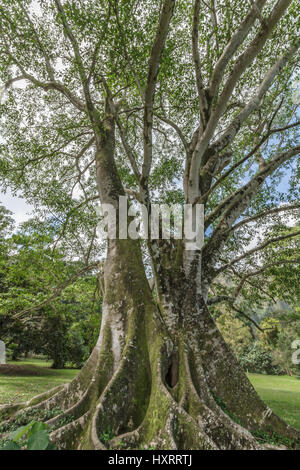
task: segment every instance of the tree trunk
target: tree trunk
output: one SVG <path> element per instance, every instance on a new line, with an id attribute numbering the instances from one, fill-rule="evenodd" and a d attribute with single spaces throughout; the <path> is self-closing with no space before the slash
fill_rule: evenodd
<path id="1" fill-rule="evenodd" d="M 79 374 L 71 383 L 35 398 L 26 404 L 1 407 L 0 411 L 8 426 L 27 409 L 25 420 L 31 419 L 31 414 L 43 420 L 44 411 L 59 407 L 64 413 L 47 421 L 53 428 L 51 436 L 58 449 L 134 449 L 145 448 L 168 449 L 258 449 L 262 446 L 249 431 L 263 431 L 278 436 L 285 436 L 290 446 L 297 447 L 299 442 L 299 433 L 287 425 L 273 413 L 259 398 L 222 338 L 209 314 L 204 302 L 198 294 L 192 277 L 179 287 L 176 282 L 184 277 L 180 269 L 173 278 L 173 292 L 165 293 L 163 302 L 155 303 L 146 278 L 139 243 L 132 240 L 115 240 L 109 242 L 108 254 L 105 266 L 105 294 L 101 330 L 98 342 L 89 359 Z M 180 304 L 180 315 L 177 303 L 179 298 L 183 299 Z M 165 282 L 164 289 L 171 286 L 170 282 Z M 170 268 L 169 281 L 172 277 Z"/>
<path id="2" fill-rule="evenodd" d="M 18 424 L 36 418 L 43 420 L 47 411 L 60 408 L 63 413 L 47 421 L 52 428 L 51 438 L 59 449 L 135 449 L 144 448 L 167 449 L 258 449 L 262 447 L 249 431 L 258 431 L 288 438 L 284 441 L 295 448 L 300 443 L 299 432 L 288 426 L 271 411 L 259 398 L 224 341 L 210 316 L 204 301 L 209 283 L 202 279 L 199 267 L 201 263 L 200 253 L 186 251 L 182 241 L 152 241 L 149 246 L 156 287 L 156 301 L 153 296 L 146 278 L 139 241 L 128 240 L 109 240 L 104 273 L 105 290 L 101 328 L 99 339 L 90 357 L 79 374 L 71 383 L 42 394 L 26 403 L 0 407 L 0 419 L 6 419 L 5 430 L 18 418 Z M 118 206 L 118 199 L 124 192 L 114 161 L 114 119 L 108 114 L 103 127 L 96 132 L 96 166 L 101 202 Z"/>

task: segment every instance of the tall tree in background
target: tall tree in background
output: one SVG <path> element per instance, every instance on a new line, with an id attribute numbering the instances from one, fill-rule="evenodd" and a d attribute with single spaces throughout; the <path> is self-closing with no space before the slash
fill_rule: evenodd
<path id="1" fill-rule="evenodd" d="M 295 246 L 299 230 L 291 227 L 286 234 L 268 236 L 254 247 L 242 250 L 249 242 L 249 226 L 253 235 L 267 217 L 293 213 L 299 209 L 299 193 L 296 184 L 296 157 L 299 153 L 297 109 L 291 83 L 295 80 L 299 55 L 299 18 L 296 0 L 257 0 L 241 2 L 186 0 L 113 0 L 77 2 L 56 0 L 39 2 L 2 0 L 0 11 L 1 79 L 3 83 L 1 115 L 1 174 L 7 185 L 16 190 L 43 211 L 51 211 L 61 223 L 61 239 L 73 240 L 87 265 L 97 256 L 95 201 L 112 204 L 117 210 L 120 196 L 127 194 L 146 205 L 151 212 L 151 202 L 205 204 L 206 240 L 202 250 L 185 250 L 186 240 L 148 240 L 147 249 L 155 282 L 156 302 L 151 293 L 139 241 L 130 239 L 109 240 L 104 271 L 104 302 L 100 336 L 94 351 L 78 376 L 72 383 L 36 400 L 36 408 L 44 409 L 60 405 L 74 420 L 60 429 L 58 419 L 51 439 L 61 448 L 100 449 L 117 447 L 120 440 L 127 449 L 150 445 L 165 449 L 251 449 L 261 447 L 249 431 L 253 430 L 274 431 L 299 443 L 299 433 L 286 425 L 260 400 L 228 348 L 210 316 L 207 306 L 209 291 L 218 276 L 230 275 L 237 284 L 233 297 L 255 276 L 254 272 L 285 264 L 296 265 Z M 259 252 L 277 244 L 276 256 L 265 265 L 260 264 Z M 279 184 L 281 171 L 290 175 L 289 191 L 282 195 Z M 100 439 L 108 428 L 116 437 L 108 443 Z M 5 406 L 1 416 L 7 417 L 16 410 Z M 209 302 L 215 304 L 222 299 L 218 295 Z M 287 250 L 279 249 L 284 239 Z"/>
<path id="2" fill-rule="evenodd" d="M 72 260 L 61 250 L 57 248 L 53 249 L 53 241 L 55 237 L 55 223 L 50 220 L 42 222 L 32 219 L 22 224 L 16 232 L 10 234 L 14 227 L 10 212 L 0 206 L 0 230 L 1 236 L 0 263 L 0 334 L 13 360 L 19 359 L 21 354 L 36 353 L 44 353 L 53 361 L 53 368 L 63 368 L 66 362 L 80 367 L 88 357 L 96 342 L 99 331 L 101 304 L 97 279 L 90 271 L 97 272 L 98 265 L 83 266 L 80 260 Z"/>

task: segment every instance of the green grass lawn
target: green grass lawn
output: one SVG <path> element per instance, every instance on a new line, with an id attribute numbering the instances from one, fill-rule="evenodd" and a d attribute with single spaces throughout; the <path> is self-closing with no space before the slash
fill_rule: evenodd
<path id="1" fill-rule="evenodd" d="M 77 375 L 78 371 L 74 369 L 54 370 L 50 368 L 52 363 L 37 359 L 28 359 L 15 362 L 9 362 L 9 364 L 20 366 L 21 370 L 17 374 L 11 373 L 0 374 L 0 404 L 11 403 L 25 401 L 31 398 L 35 395 L 41 393 L 61 384 L 69 382 Z M 280 416 L 288 423 L 294 427 L 300 429 L 300 377 L 276 376 L 253 374 L 248 374 L 249 378 L 258 393 L 274 412 Z"/>
<path id="2" fill-rule="evenodd" d="M 2 404 L 20 402 L 26 401 L 34 396 L 64 383 L 69 382 L 78 374 L 78 370 L 72 369 L 55 370 L 50 368 L 52 363 L 37 359 L 29 359 L 15 362 L 12 361 L 8 363 L 22 367 L 21 371 L 17 375 L 6 373 L 2 375 L 0 371 L 0 405 Z"/>
<path id="3" fill-rule="evenodd" d="M 300 377 L 278 376 L 254 374 L 248 374 L 249 379 L 260 396 L 268 405 L 273 411 L 289 424 L 295 428 L 300 429 Z"/>

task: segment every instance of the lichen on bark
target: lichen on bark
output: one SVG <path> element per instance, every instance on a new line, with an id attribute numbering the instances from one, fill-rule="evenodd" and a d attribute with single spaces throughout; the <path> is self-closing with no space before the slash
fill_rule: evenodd
<path id="1" fill-rule="evenodd" d="M 77 377 L 69 384 L 37 397 L 26 403 L 0 408 L 1 418 L 5 420 L 7 428 L 27 410 L 35 410 L 36 415 L 42 416 L 44 411 L 59 406 L 61 414 L 48 421 L 52 428 L 51 439 L 59 449 L 135 449 L 142 448 L 175 449 L 259 449 L 264 447 L 250 434 L 261 429 L 267 433 L 271 430 L 290 439 L 292 447 L 299 447 L 299 433 L 280 420 L 259 398 L 223 340 L 208 312 L 205 303 L 195 296 L 194 312 L 183 311 L 174 329 L 170 330 L 153 299 L 145 274 L 138 242 L 130 240 L 110 241 L 105 271 L 104 312 L 99 340 L 89 359 Z M 183 302 L 182 308 L 191 308 L 191 302 Z M 192 292 L 181 292 L 183 296 L 193 296 Z"/>

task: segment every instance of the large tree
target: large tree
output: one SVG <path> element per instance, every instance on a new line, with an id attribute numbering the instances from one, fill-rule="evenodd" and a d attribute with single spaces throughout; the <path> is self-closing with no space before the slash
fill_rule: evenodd
<path id="1" fill-rule="evenodd" d="M 97 253 L 94 204 L 99 199 L 118 208 L 119 197 L 126 194 L 146 205 L 150 214 L 152 202 L 201 204 L 205 206 L 205 244 L 201 250 L 186 250 L 186 240 L 148 240 L 145 246 L 132 239 L 108 240 L 104 271 L 104 301 L 100 336 L 94 351 L 78 376 L 71 384 L 47 393 L 28 404 L 2 408 L 2 416 L 7 418 L 19 408 L 33 406 L 40 411 L 56 406 L 62 407 L 70 422 L 62 428 L 58 417 L 51 421 L 57 428 L 51 435 L 59 448 L 102 449 L 117 447 L 136 448 L 149 445 L 165 449 L 252 449 L 261 447 L 250 431 L 258 430 L 288 437 L 293 446 L 299 444 L 299 433 L 285 424 L 259 398 L 223 340 L 208 311 L 208 299 L 214 282 L 229 275 L 238 283 L 232 299 L 255 277 L 254 272 L 287 263 L 295 267 L 295 241 L 300 232 L 295 228 L 273 237 L 266 233 L 266 239 L 249 248 L 249 226 L 252 234 L 265 218 L 290 213 L 299 209 L 299 194 L 295 183 L 296 161 L 300 146 L 297 142 L 297 104 L 291 86 L 297 74 L 299 17 L 296 0 L 255 0 L 242 2 L 221 0 L 147 0 L 59 1 L 2 0 L 0 11 L 1 78 L 3 82 L 1 116 L 1 173 L 7 184 L 42 210 L 47 210 L 57 217 L 61 227 L 61 238 L 73 237 L 87 265 Z M 259 252 L 285 240 L 287 250 L 277 249 L 273 259 L 265 266 L 257 256 Z M 282 195 L 279 183 L 282 172 L 290 176 L 289 191 Z M 149 261 L 156 288 L 152 293 L 148 281 Z M 103 438 L 109 428 L 114 437 L 107 443 Z M 209 298 L 212 306 L 224 297 Z"/>

